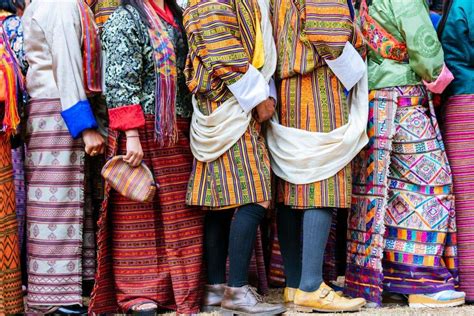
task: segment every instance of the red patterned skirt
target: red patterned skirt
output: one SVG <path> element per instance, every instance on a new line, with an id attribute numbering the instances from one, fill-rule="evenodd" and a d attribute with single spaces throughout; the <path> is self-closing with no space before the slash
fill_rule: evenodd
<path id="1" fill-rule="evenodd" d="M 106 188 L 106 195 L 99 221 L 98 246 L 98 268 L 95 287 L 91 298 L 90 311 L 94 313 L 123 312 L 129 310 L 133 305 L 154 302 L 161 308 L 171 309 L 186 314 L 199 312 L 202 295 L 203 281 L 203 211 L 198 207 L 190 207 L 185 204 L 187 185 L 192 166 L 193 158 L 189 145 L 189 120 L 178 118 L 179 140 L 175 146 L 160 148 L 154 140 L 154 116 L 148 115 L 146 119 L 146 127 L 140 130 L 140 138 L 144 154 L 144 161 L 153 172 L 160 187 L 152 203 L 135 202 L 121 196 L 111 188 Z M 123 133 L 110 131 L 107 158 L 126 153 L 126 139 Z"/>

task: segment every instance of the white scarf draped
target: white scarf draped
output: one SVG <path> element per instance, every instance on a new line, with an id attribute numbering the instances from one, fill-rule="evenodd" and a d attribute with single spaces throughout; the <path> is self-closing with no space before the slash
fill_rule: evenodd
<path id="1" fill-rule="evenodd" d="M 294 184 L 306 184 L 321 181 L 332 177 L 349 164 L 352 160 L 368 142 L 366 131 L 368 120 L 368 83 L 367 70 L 351 91 L 349 96 L 350 112 L 348 123 L 328 133 L 312 132 L 280 125 L 276 114 L 271 121 L 267 133 L 267 143 L 271 157 L 271 166 L 274 173 L 280 178 Z"/>
<path id="2" fill-rule="evenodd" d="M 193 107 L 194 111 L 191 123 L 190 138 L 190 145 L 192 153 L 197 160 L 204 162 L 211 162 L 216 160 L 226 152 L 243 136 L 247 129 L 252 118 L 252 113 L 245 113 L 235 97 L 231 97 L 209 115 L 204 115 L 198 107 L 197 100 L 193 97 Z M 276 70 L 277 55 L 275 44 L 273 39 L 272 28 L 269 16 L 269 9 L 267 1 L 263 0 L 258 0 L 261 14 L 261 26 L 265 57 L 265 63 L 260 71 L 268 83 Z"/>

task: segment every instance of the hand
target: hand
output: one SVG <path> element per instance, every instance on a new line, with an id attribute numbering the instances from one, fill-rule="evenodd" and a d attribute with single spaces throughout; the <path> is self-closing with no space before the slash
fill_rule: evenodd
<path id="1" fill-rule="evenodd" d="M 126 143 L 127 152 L 126 156 L 122 159 L 132 167 L 137 167 L 141 164 L 144 155 L 140 141 L 139 135 L 137 130 L 126 131 L 127 142 Z"/>
<path id="2" fill-rule="evenodd" d="M 264 122 L 270 119 L 273 115 L 275 111 L 275 101 L 274 99 L 269 97 L 267 99 L 256 106 L 257 117 L 257 121 L 260 123 Z"/>
<path id="3" fill-rule="evenodd" d="M 85 151 L 88 155 L 92 156 L 96 156 L 100 154 L 103 154 L 105 150 L 105 141 L 101 134 L 97 131 L 93 129 L 87 129 L 82 132 L 82 136 L 85 146 Z"/>

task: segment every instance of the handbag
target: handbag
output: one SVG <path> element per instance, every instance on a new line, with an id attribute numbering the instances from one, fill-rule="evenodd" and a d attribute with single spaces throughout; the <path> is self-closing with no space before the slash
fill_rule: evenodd
<path id="1" fill-rule="evenodd" d="M 132 167 L 122 159 L 125 156 L 119 155 L 109 160 L 102 169 L 101 174 L 109 185 L 121 195 L 131 200 L 138 202 L 149 202 L 153 201 L 158 185 L 155 181 L 153 174 L 143 161 L 138 167 Z"/>

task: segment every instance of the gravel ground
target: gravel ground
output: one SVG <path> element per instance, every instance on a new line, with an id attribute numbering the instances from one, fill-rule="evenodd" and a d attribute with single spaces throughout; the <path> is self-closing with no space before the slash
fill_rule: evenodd
<path id="1" fill-rule="evenodd" d="M 307 315 L 338 316 L 342 315 L 355 316 L 416 316 L 420 315 L 427 316 L 474 316 L 474 305 L 466 305 L 454 308 L 432 309 L 410 309 L 407 305 L 403 306 L 399 305 L 392 305 L 377 309 L 364 309 L 360 312 L 354 313 L 318 313 L 308 314 L 296 312 L 295 310 L 288 310 L 283 316 L 302 316 Z M 265 297 L 265 301 L 273 303 L 277 303 L 281 302 L 282 290 L 274 289 Z M 218 311 L 213 313 L 200 313 L 199 316 L 222 316 Z M 166 313 L 162 315 L 175 315 L 175 313 Z M 88 303 L 88 299 L 84 301 L 87 306 Z"/>

